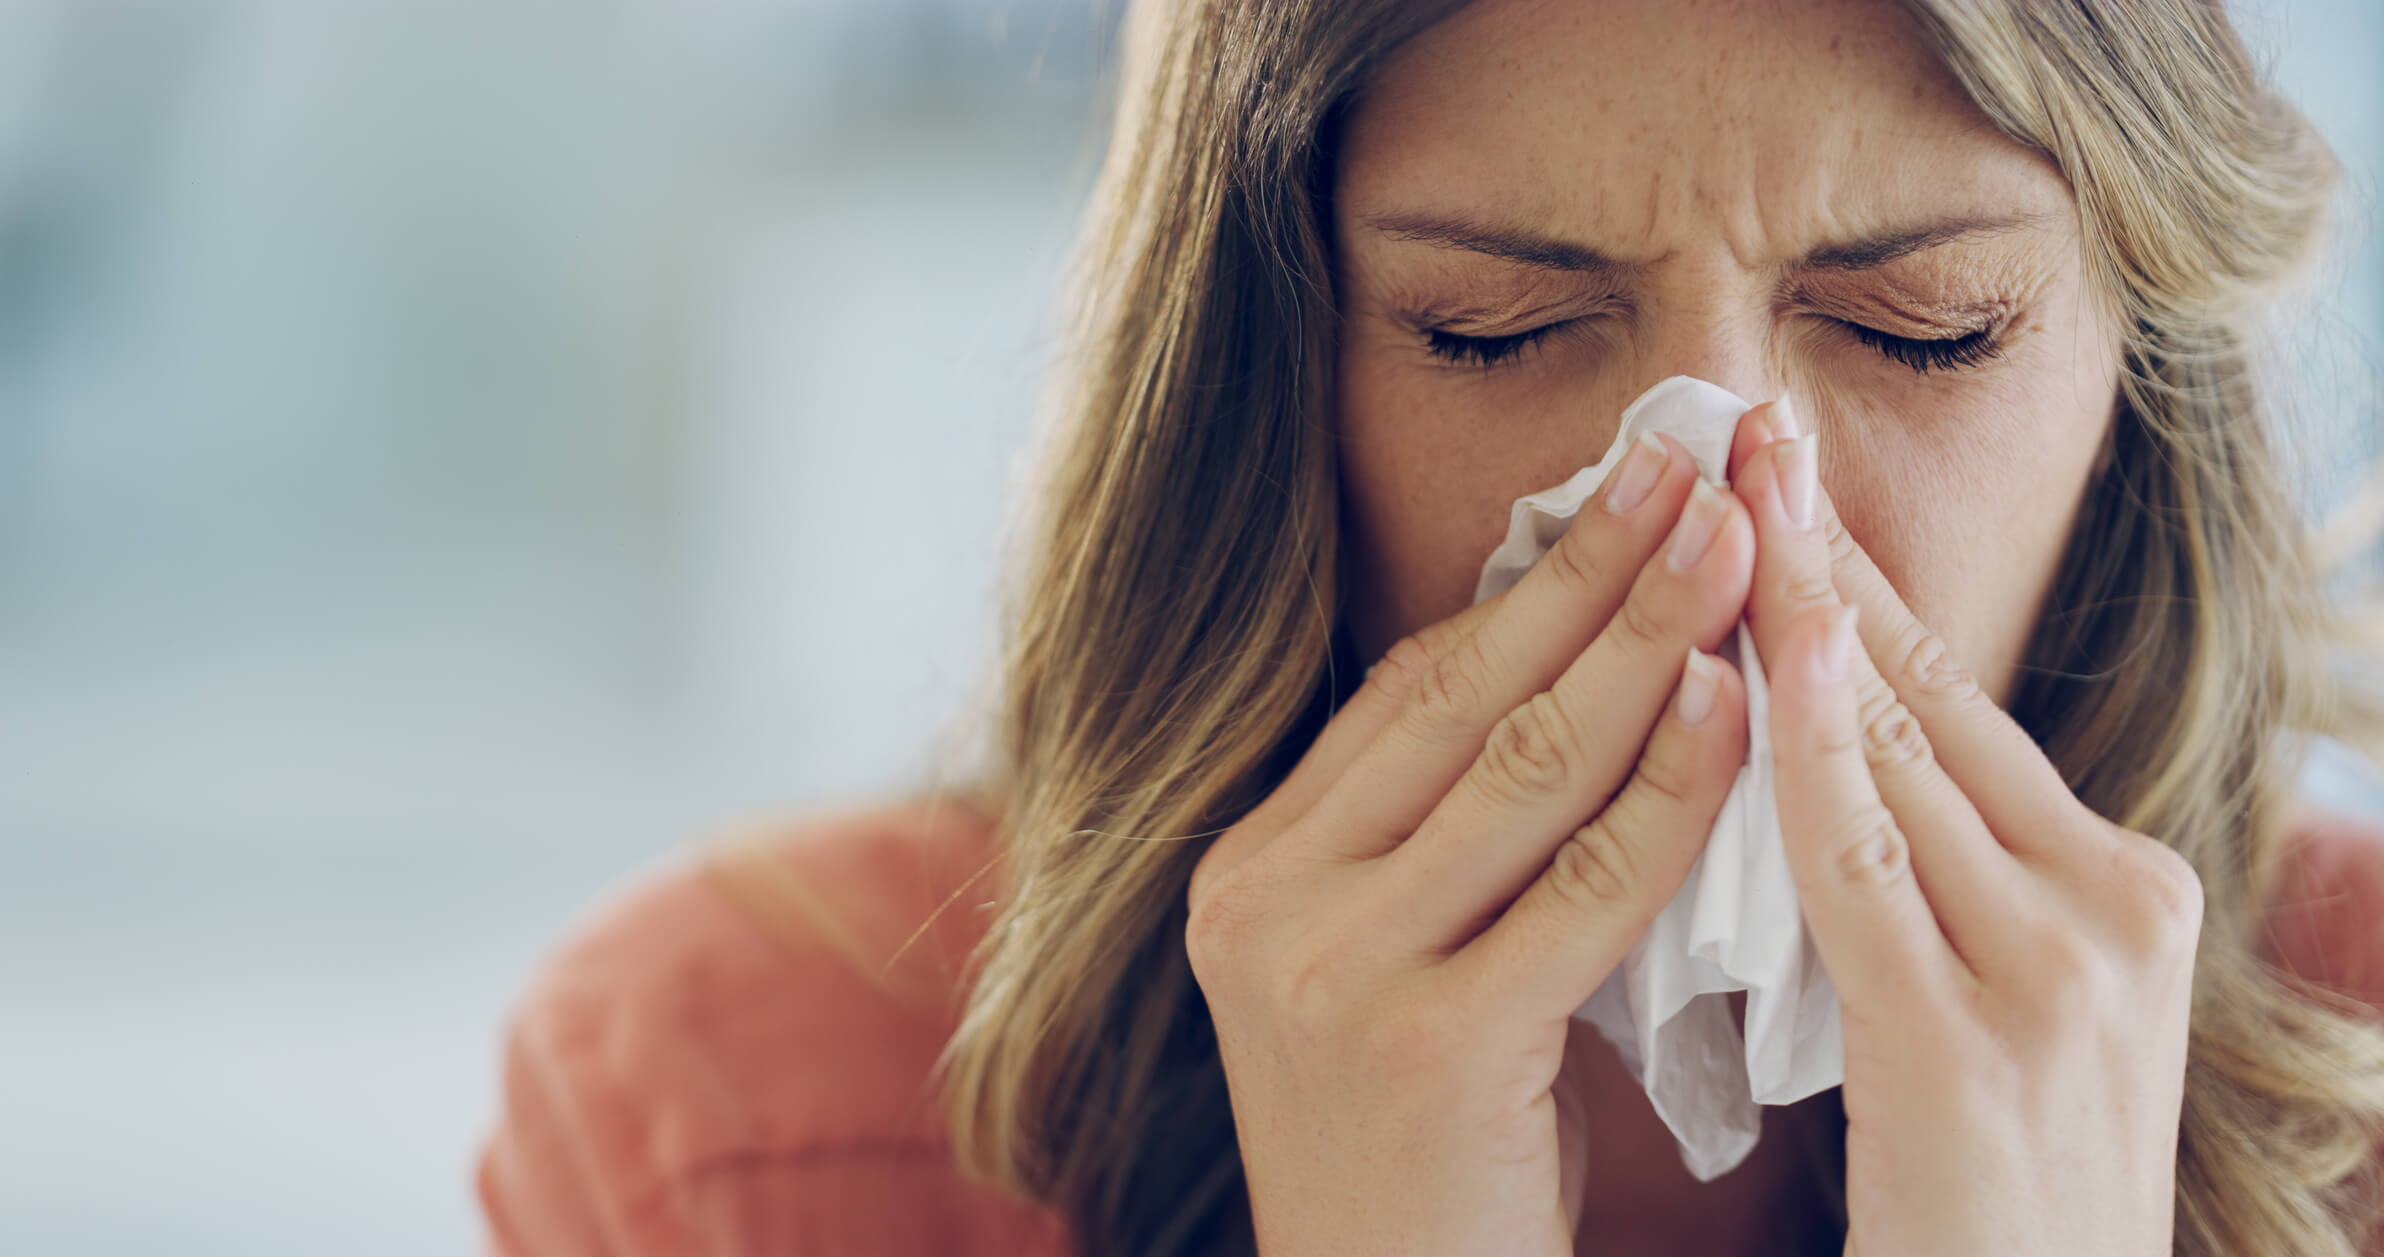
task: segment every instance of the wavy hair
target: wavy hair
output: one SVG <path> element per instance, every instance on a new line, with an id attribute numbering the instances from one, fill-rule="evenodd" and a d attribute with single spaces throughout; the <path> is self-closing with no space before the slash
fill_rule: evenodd
<path id="1" fill-rule="evenodd" d="M 1247 1252 L 1253 1244 L 1229 1102 L 1206 1009 L 1184 956 L 1185 887 L 1206 842 L 1274 788 L 1362 671 L 1340 628 L 1336 467 L 1329 423 L 1337 313 L 1327 243 L 1328 174 L 1341 120 L 1381 59 L 1457 6 L 1366 0 L 1211 0 L 1135 6 L 1126 17 L 1112 132 L 1063 295 L 1063 356 L 1048 389 L 1028 517 L 1011 559 L 989 763 L 965 791 L 998 824 L 1006 891 L 976 956 L 962 1021 L 939 1063 L 958 1159 L 971 1176 L 1052 1204 L 1089 1257 Z M 2004 133 L 2057 163 L 2079 204 L 2092 280 L 2128 332 L 2113 425 L 2007 707 L 2100 815 L 2173 844 L 2198 870 L 2206 890 L 2178 1155 L 2176 1252 L 2353 1257 L 2375 1186 L 2364 1177 L 2384 1122 L 2384 1033 L 2346 1002 L 2289 980 L 2263 959 L 2262 907 L 2277 887 L 2286 813 L 2309 733 L 2377 746 L 2384 702 L 2335 668 L 2380 653 L 2328 594 L 2255 367 L 2262 311 L 2322 242 L 2337 169 L 2307 120 L 2263 84 L 2222 6 L 2210 0 L 1909 0 L 1906 5 L 1953 74 Z M 1843 1185 L 1816 1171 L 1841 1221 Z"/>

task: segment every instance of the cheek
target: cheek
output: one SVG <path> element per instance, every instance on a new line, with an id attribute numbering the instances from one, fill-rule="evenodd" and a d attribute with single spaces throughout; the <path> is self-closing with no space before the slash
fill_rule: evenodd
<path id="1" fill-rule="evenodd" d="M 2073 371 L 2074 356 L 2066 349 L 2015 358 L 2006 368 L 1956 387 L 1951 380 L 1931 384 L 1929 399 L 1892 401 L 1893 393 L 1833 397 L 1825 416 L 1821 475 L 1848 531 L 1923 623 L 1936 631 L 2001 702 L 2070 535 L 2081 493 L 2109 423 L 2117 366 L 2096 365 L 2082 378 Z"/>
<path id="2" fill-rule="evenodd" d="M 1350 353 L 1341 361 L 1336 403 L 1346 593 L 1354 642 L 1371 659 L 1400 637 L 1470 606 L 1482 562 L 1503 537 L 1514 497 L 1560 481 L 1603 450 L 1558 437 L 1543 428 L 1491 422 L 1478 398 L 1466 394 L 1462 372 L 1412 372 L 1369 355 Z"/>
<path id="3" fill-rule="evenodd" d="M 1937 630 L 1998 697 L 2068 536 L 2080 489 L 2108 422 L 2117 361 L 2071 327 L 2039 330 L 1990 370 L 1925 376 L 1860 364 L 1860 371 L 1784 369 L 1822 432 L 1822 477 L 1848 529 L 1924 623 Z M 1482 561 L 1502 537 L 1514 498 L 1559 482 L 1603 453 L 1629 395 L 1629 371 L 1589 372 L 1565 379 L 1498 377 L 1405 364 L 1360 343 L 1343 352 L 1336 400 L 1349 626 L 1359 648 L 1374 658 L 1395 639 L 1469 606 Z M 1843 361 L 1816 355 L 1803 361 L 1824 365 Z"/>

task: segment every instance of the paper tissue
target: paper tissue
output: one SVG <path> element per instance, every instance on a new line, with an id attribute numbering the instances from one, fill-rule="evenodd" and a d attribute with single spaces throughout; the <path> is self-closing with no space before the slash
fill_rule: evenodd
<path id="1" fill-rule="evenodd" d="M 1839 1003 L 1806 934 L 1778 823 L 1773 787 L 1767 685 L 1744 620 L 1716 652 L 1736 665 L 1745 680 L 1749 724 L 1748 753 L 1695 867 L 1628 957 L 1573 1015 L 1591 1022 L 1614 1046 L 1678 1141 L 1685 1165 L 1700 1180 L 1711 1180 L 1741 1163 L 1761 1132 L 1757 1104 L 1787 1105 L 1844 1080 Z M 1723 486 L 1736 422 L 1752 404 L 1709 382 L 1678 375 L 1657 383 L 1628 406 L 1605 456 L 1563 483 L 1515 501 L 1506 538 L 1484 564 L 1474 600 L 1478 603 L 1511 587 L 1558 536 L 1642 431 L 1668 432 L 1686 447 L 1704 477 Z M 1744 1037 L 1729 1008 L 1728 992 L 1746 991 Z"/>

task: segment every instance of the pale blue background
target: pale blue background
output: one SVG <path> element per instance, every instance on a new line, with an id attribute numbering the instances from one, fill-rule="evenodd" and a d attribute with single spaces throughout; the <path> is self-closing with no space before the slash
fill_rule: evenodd
<path id="1" fill-rule="evenodd" d="M 473 1247 L 468 1165 L 492 1109 L 498 1024 L 543 949 L 605 894 L 719 822 L 867 793 L 918 772 L 983 670 L 998 529 L 1045 340 L 1041 307 L 1097 152 L 1098 22 L 1080 4 L 818 3 L 790 6 L 92 4 L 0 3 L 0 1254 L 416 1254 Z M 2384 7 L 2365 0 L 2259 5 L 2253 26 L 2351 167 L 2354 214 L 2313 325 L 2367 337 L 2311 358 L 2338 400 L 2372 385 L 2384 291 L 2371 225 L 2384 119 Z M 2367 442 L 2378 417 L 2362 400 L 2331 412 Z"/>

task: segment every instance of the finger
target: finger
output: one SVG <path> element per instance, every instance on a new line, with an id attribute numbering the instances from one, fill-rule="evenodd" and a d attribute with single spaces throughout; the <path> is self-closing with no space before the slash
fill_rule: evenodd
<path id="1" fill-rule="evenodd" d="M 1731 484 L 1738 482 L 1744 462 L 1764 445 L 1798 435 L 1790 401 L 1786 396 L 1752 407 L 1742 416 L 1734 432 L 1730 450 L 1727 456 L 1725 482 Z"/>
<path id="2" fill-rule="evenodd" d="M 1396 643 L 1365 675 L 1360 684 L 1308 746 L 1284 781 L 1238 821 L 1218 836 L 1196 866 L 1188 892 L 1196 901 L 1204 883 L 1227 872 L 1275 837 L 1294 820 L 1306 814 L 1357 754 L 1394 718 L 1411 695 L 1415 680 L 1490 617 L 1509 590 L 1421 629 Z"/>
<path id="3" fill-rule="evenodd" d="M 2040 859 L 2067 849 L 2062 835 L 2099 827 L 2100 818 L 2078 801 L 2061 774 L 2030 735 L 1987 695 L 1976 679 L 1948 650 L 1943 639 L 1920 621 L 1841 522 L 1826 491 L 1817 487 L 1814 496 L 1815 529 L 1831 555 L 1831 582 L 1842 598 L 1861 607 L 1859 623 L 1866 658 L 1878 661 L 1878 672 L 1924 729 L 1943 772 L 1971 799 L 1999 843 L 2021 857 Z"/>
<path id="4" fill-rule="evenodd" d="M 1738 499 L 1700 480 L 1662 553 L 1641 570 L 1624 605 L 1548 689 L 1511 708 L 1486 737 L 1477 756 L 1406 842 L 1383 861 L 1389 901 L 1405 905 L 1406 936 L 1419 947 L 1447 953 L 1475 935 L 1545 868 L 1567 837 L 1602 810 L 1631 775 L 1675 688 L 1690 646 L 1710 650 L 1732 631 L 1741 616 L 1753 561 L 1753 534 Z"/>
<path id="5" fill-rule="evenodd" d="M 1602 810 L 1563 839 L 1519 896 L 1475 938 L 1454 953 L 1445 972 L 1460 988 L 1493 992 L 1501 1003 L 1515 998 L 1551 1017 L 1568 1016 L 1611 973 L 1686 879 L 1745 760 L 1747 741 L 1745 683 L 1727 661 L 1694 650 L 1686 656 L 1678 683 L 1628 781 Z M 1697 719 L 1699 686 L 1712 687 L 1701 717 Z"/>
<path id="6" fill-rule="evenodd" d="M 1849 664 L 1847 681 L 1861 753 L 1877 793 L 1911 842 L 1911 857 L 1922 891 L 1960 953 L 1975 966 L 2012 932 L 2019 905 L 2035 902 L 2026 892 L 2028 874 L 2001 844 L 1970 798 L 1937 763 L 1928 733 L 1879 673 L 1866 653 L 1858 652 Z M 1787 628 L 1808 611 L 1828 612 L 1842 604 L 1831 580 L 1830 554 L 1818 530 L 1792 521 L 1786 504 L 1794 495 L 1782 478 L 1803 478 L 1807 503 L 1819 494 L 1812 453 L 1816 437 L 1806 435 L 1765 447 L 1750 458 L 1736 484 L 1757 530 L 1757 559 L 1748 617 L 1759 658 L 1767 664 L 1780 656 Z"/>
<path id="7" fill-rule="evenodd" d="M 1620 608 L 1640 570 L 1671 528 L 1697 476 L 1685 448 L 1666 436 L 1633 448 L 1553 545 L 1476 627 L 1437 658 L 1426 660 L 1413 650 L 1382 664 L 1410 674 L 1392 683 L 1405 693 L 1395 713 L 1332 778 L 1299 829 L 1322 858 L 1364 860 L 1392 850 L 1413 834 L 1481 750 L 1492 726 L 1564 672 Z M 1625 504 L 1634 488 L 1644 495 L 1627 509 L 1608 510 Z"/>
<path id="8" fill-rule="evenodd" d="M 1769 676 L 1776 794 L 1785 846 L 1806 923 L 1826 972 L 1848 1008 L 1898 1010 L 1931 1006 L 1969 979 L 1912 874 L 1907 840 L 1877 793 L 1859 742 L 1852 688 L 1846 684 L 1854 625 L 1839 626 L 1848 643 L 1842 651 L 1831 652 L 1832 620 L 1854 614 L 1849 608 L 1807 607 L 1784 632 Z"/>

